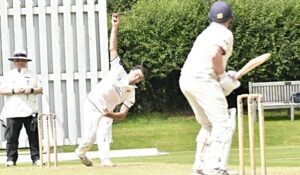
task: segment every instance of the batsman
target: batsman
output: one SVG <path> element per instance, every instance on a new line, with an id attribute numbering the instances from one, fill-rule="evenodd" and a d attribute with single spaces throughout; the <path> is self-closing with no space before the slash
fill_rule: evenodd
<path id="1" fill-rule="evenodd" d="M 188 101 L 195 115 L 197 121 L 202 126 L 199 132 L 196 140 L 197 144 L 194 164 L 192 171 L 192 175 L 197 175 L 201 174 L 208 175 L 228 175 L 227 165 L 227 161 L 233 133 L 236 120 L 232 119 L 234 114 L 229 114 L 226 98 L 232 91 L 240 86 L 240 82 L 234 79 L 236 71 L 225 72 L 226 66 L 233 49 L 233 33 L 228 29 L 233 19 L 233 13 L 230 6 L 226 2 L 218 1 L 211 6 L 208 16 L 211 22 L 209 26 L 198 36 L 183 66 L 179 82 L 181 90 Z"/>
<path id="2" fill-rule="evenodd" d="M 110 145 L 112 141 L 112 124 L 114 120 L 124 120 L 129 110 L 135 102 L 135 92 L 136 84 L 143 80 L 146 73 L 146 71 L 143 66 L 139 65 L 135 67 L 127 74 L 122 65 L 117 50 L 117 35 L 119 24 L 119 15 L 114 13 L 112 16 L 112 28 L 110 42 L 110 66 L 111 68 L 109 72 L 92 90 L 88 95 L 87 99 L 84 106 L 84 135 L 79 146 L 75 151 L 76 154 L 84 165 L 89 166 L 93 165 L 91 160 L 86 157 L 86 153 L 91 147 L 94 142 L 97 141 L 99 152 L 99 156 L 102 166 L 113 166 L 109 155 L 110 149 Z M 121 103 L 122 105 L 119 112 L 114 112 L 114 108 Z"/>

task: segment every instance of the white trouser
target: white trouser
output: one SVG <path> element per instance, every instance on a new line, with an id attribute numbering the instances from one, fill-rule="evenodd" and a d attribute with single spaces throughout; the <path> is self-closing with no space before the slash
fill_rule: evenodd
<path id="1" fill-rule="evenodd" d="M 227 107 L 228 107 L 227 102 L 222 89 L 219 83 L 215 80 L 200 81 L 196 79 L 181 78 L 180 79 L 180 86 L 181 90 L 187 99 L 195 115 L 196 119 L 202 126 L 206 130 L 206 134 L 202 134 L 200 130 L 199 134 L 199 138 L 197 138 L 197 146 L 196 157 L 198 157 L 195 162 L 193 167 L 198 167 L 202 168 L 203 165 L 195 165 L 199 160 L 203 159 L 198 155 L 205 155 L 204 160 L 204 169 L 211 169 L 220 168 L 219 160 L 221 159 L 222 153 L 223 144 L 227 139 L 224 133 L 228 128 L 228 121 L 229 119 Z M 198 153 L 202 150 L 205 153 Z"/>
<path id="2" fill-rule="evenodd" d="M 102 160 L 108 157 L 109 157 L 109 153 L 111 140 L 112 130 L 111 132 L 113 120 L 107 117 L 103 116 L 102 115 L 95 107 L 91 102 L 87 100 L 84 105 L 84 134 L 82 138 L 81 142 L 76 150 L 76 153 L 80 156 L 85 156 L 86 152 L 90 149 L 97 139 L 98 148 L 100 148 L 101 148 L 101 152 L 100 149 L 99 149 L 100 159 Z"/>
<path id="3" fill-rule="evenodd" d="M 102 161 L 110 159 L 110 145 L 112 142 L 112 127 L 113 119 L 103 116 L 100 120 L 98 125 L 97 136 L 97 141 L 99 156 L 100 160 Z"/>

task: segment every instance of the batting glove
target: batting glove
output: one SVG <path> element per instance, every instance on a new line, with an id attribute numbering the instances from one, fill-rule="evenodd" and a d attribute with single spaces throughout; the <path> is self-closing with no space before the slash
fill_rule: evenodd
<path id="1" fill-rule="evenodd" d="M 233 90 L 238 88 L 241 85 L 239 81 L 238 80 L 234 80 L 232 77 L 232 75 L 234 75 L 233 78 L 234 77 L 236 73 L 231 73 L 231 75 L 227 74 L 229 73 L 225 73 L 221 75 L 219 75 L 219 81 L 222 88 L 225 96 L 228 96 Z"/>
<path id="2" fill-rule="evenodd" d="M 227 71 L 226 74 L 230 77 L 234 79 L 235 75 L 236 77 L 237 72 L 233 70 L 229 70 L 231 71 Z"/>

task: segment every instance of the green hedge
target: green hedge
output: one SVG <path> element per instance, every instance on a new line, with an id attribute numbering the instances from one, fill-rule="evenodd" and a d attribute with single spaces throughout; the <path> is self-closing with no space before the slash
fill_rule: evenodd
<path id="1" fill-rule="evenodd" d="M 107 8 L 110 13 L 115 12 L 121 12 L 130 11 L 131 7 L 139 0 L 107 0 Z"/>
<path id="2" fill-rule="evenodd" d="M 178 84 L 178 79 L 180 74 L 180 70 L 196 38 L 209 24 L 207 16 L 209 8 L 213 1 L 201 0 L 140 0 L 135 3 L 127 14 L 122 17 L 119 36 L 120 54 L 123 58 L 125 66 L 129 69 L 135 65 L 143 63 L 151 72 L 137 94 L 137 101 L 136 110 L 168 110 L 179 109 L 187 106 L 186 101 L 180 91 Z M 251 59 L 265 52 L 272 52 L 272 59 L 265 64 L 251 72 L 242 78 L 242 84 L 241 91 L 247 91 L 248 81 L 263 81 L 300 80 L 300 26 L 299 22 L 300 16 L 300 4 L 298 0 L 280 0 L 250 1 L 230 0 L 235 16 L 231 29 L 235 38 L 234 51 L 229 63 L 228 68 L 237 70 Z"/>
<path id="3" fill-rule="evenodd" d="M 234 33 L 235 41 L 234 52 L 229 67 L 240 68 L 250 59 L 262 53 L 268 52 L 272 52 L 272 59 L 262 66 L 249 73 L 249 74 L 241 80 L 244 82 L 244 87 L 247 86 L 247 81 L 272 81 L 295 80 L 300 80 L 300 2 L 297 0 L 279 0 L 253 1 L 245 1 L 241 3 L 237 1 L 231 1 L 236 18 L 232 26 L 232 29 Z"/>

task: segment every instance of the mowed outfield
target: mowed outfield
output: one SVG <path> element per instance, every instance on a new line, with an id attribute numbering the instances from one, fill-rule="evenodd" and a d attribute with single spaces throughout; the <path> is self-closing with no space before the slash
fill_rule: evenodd
<path id="1" fill-rule="evenodd" d="M 0 174 L 11 175 L 25 175 L 29 174 L 58 175 L 68 174 L 75 175 L 82 175 L 86 174 L 91 175 L 177 175 L 189 175 L 194 157 L 195 145 L 195 138 L 200 127 L 191 115 L 180 114 L 147 113 L 149 114 L 129 114 L 128 119 L 123 122 L 115 123 L 113 132 L 114 136 L 114 143 L 111 149 L 145 148 L 156 147 L 171 154 L 155 157 L 122 158 L 115 158 L 111 160 L 118 165 L 113 168 L 101 168 L 98 160 L 93 159 L 95 166 L 91 168 L 85 167 L 78 161 L 73 161 L 59 162 L 59 167 L 43 168 L 33 166 L 27 163 L 12 167 L 7 168 L 3 165 L 0 166 Z M 289 121 L 286 111 L 275 111 L 271 112 L 265 112 L 266 118 L 266 143 L 268 175 L 295 175 L 300 174 L 300 112 L 296 111 L 296 120 L 293 122 Z M 235 134 L 229 165 L 233 169 L 238 169 L 238 144 L 237 135 Z M 74 147 L 68 147 L 66 146 L 60 149 L 64 152 L 74 151 Z M 257 150 L 257 170 L 259 175 L 259 150 Z M 96 145 L 91 149 L 96 151 Z M 249 166 L 249 162 L 247 158 L 246 164 Z M 258 149 L 258 140 L 255 141 Z M 246 149 L 246 155 L 248 156 L 248 150 Z M 245 129 L 247 124 L 245 119 Z M 247 139 L 245 144 L 248 146 Z M 256 126 L 256 135 L 258 129 Z"/>

